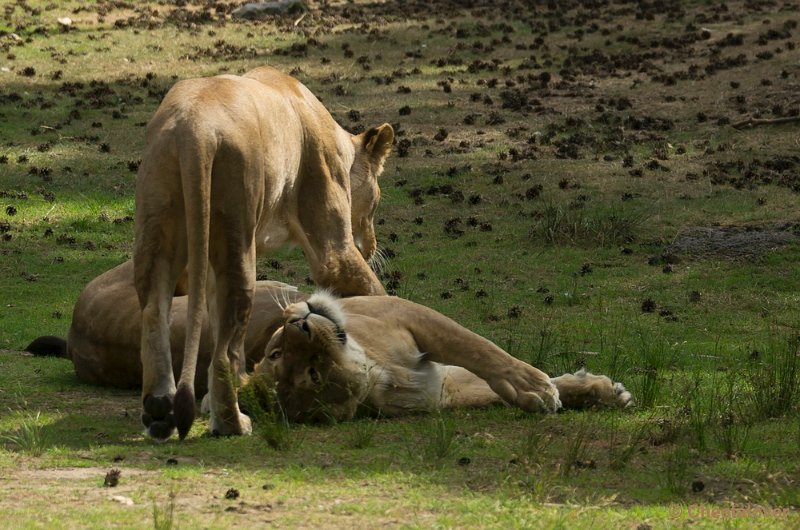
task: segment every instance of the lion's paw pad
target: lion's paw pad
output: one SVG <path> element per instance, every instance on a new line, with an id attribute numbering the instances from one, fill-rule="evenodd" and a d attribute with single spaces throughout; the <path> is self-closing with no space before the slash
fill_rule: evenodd
<path id="1" fill-rule="evenodd" d="M 163 441 L 169 438 L 175 430 L 176 424 L 173 408 L 173 397 L 169 395 L 157 396 L 148 395 L 143 399 L 143 408 L 141 418 L 142 423 L 148 436 L 156 440 Z"/>

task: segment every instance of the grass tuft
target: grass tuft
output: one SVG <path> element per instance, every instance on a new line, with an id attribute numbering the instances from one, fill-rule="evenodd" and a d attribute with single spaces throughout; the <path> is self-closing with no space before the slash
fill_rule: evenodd
<path id="1" fill-rule="evenodd" d="M 680 444 L 675 446 L 670 455 L 667 457 L 663 475 L 663 484 L 666 490 L 671 494 L 679 497 L 683 497 L 687 493 L 691 474 L 692 455 L 690 449 L 684 445 Z"/>
<path id="2" fill-rule="evenodd" d="M 649 430 L 649 422 L 642 422 L 634 426 L 632 430 L 624 428 L 620 423 L 621 415 L 616 411 L 611 411 L 607 416 L 609 420 L 609 425 L 605 427 L 608 437 L 608 457 L 609 467 L 615 471 L 621 471 L 626 468 L 640 447 L 643 440 L 647 437 Z"/>
<path id="3" fill-rule="evenodd" d="M 726 457 L 730 459 L 743 454 L 747 446 L 752 425 L 752 418 L 741 382 L 737 374 L 733 372 L 728 372 L 723 383 L 715 387 L 714 413 L 713 434 L 719 446 L 724 452 Z"/>
<path id="4" fill-rule="evenodd" d="M 646 216 L 629 212 L 621 209 L 603 210 L 589 210 L 577 205 L 564 205 L 551 202 L 542 210 L 540 218 L 529 230 L 529 239 L 536 241 L 543 241 L 551 245 L 576 244 L 593 244 L 602 247 L 631 243 L 636 240 L 640 225 L 646 221 Z"/>
<path id="5" fill-rule="evenodd" d="M 169 493 L 168 497 L 163 506 L 159 506 L 154 498 L 152 506 L 153 526 L 154 530 L 171 530 L 174 525 L 174 512 L 175 508 L 176 494 L 174 490 Z"/>
<path id="6" fill-rule="evenodd" d="M 594 427 L 593 422 L 585 417 L 577 418 L 577 424 L 572 427 L 572 433 L 565 442 L 559 469 L 560 473 L 563 477 L 568 477 L 576 467 L 581 467 L 585 465 L 588 452 L 589 433 Z"/>
<path id="7" fill-rule="evenodd" d="M 274 450 L 286 450 L 297 442 L 292 439 L 289 423 L 277 397 L 277 392 L 271 380 L 262 376 L 252 376 L 247 383 L 241 387 L 238 394 L 240 407 L 248 414 L 253 422 L 254 432 Z"/>
<path id="8" fill-rule="evenodd" d="M 635 388 L 634 394 L 638 408 L 647 409 L 653 407 L 656 403 L 660 395 L 663 382 L 663 373 L 672 363 L 675 352 L 659 337 L 646 336 L 646 331 L 638 330 L 639 351 L 633 357 L 639 365 L 633 370 L 640 375 L 634 382 L 633 388 Z"/>
<path id="9" fill-rule="evenodd" d="M 438 410 L 424 425 L 425 434 L 421 445 L 422 455 L 425 461 L 439 461 L 453 453 L 457 444 L 456 442 L 457 426 L 455 418 L 444 412 Z"/>
<path id="10" fill-rule="evenodd" d="M 754 350 L 750 355 L 751 360 L 745 372 L 749 380 L 750 388 L 750 394 L 756 414 L 762 418 L 776 418 L 784 416 L 791 412 L 795 405 L 800 384 L 800 340 L 795 335 L 782 344 L 771 344 L 762 354 Z"/>
<path id="11" fill-rule="evenodd" d="M 372 445 L 379 421 L 375 419 L 366 418 L 352 423 L 347 441 L 347 446 L 354 449 L 366 449 Z"/>
<path id="12" fill-rule="evenodd" d="M 553 436 L 543 425 L 540 417 L 534 416 L 520 440 L 518 454 L 521 459 L 528 465 L 537 465 L 544 459 Z"/>
<path id="13" fill-rule="evenodd" d="M 48 438 L 45 430 L 45 426 L 41 418 L 41 413 L 36 411 L 35 415 L 28 413 L 16 430 L 9 433 L 0 435 L 0 439 L 5 440 L 20 449 L 20 450 L 33 456 L 41 456 L 47 447 Z"/>

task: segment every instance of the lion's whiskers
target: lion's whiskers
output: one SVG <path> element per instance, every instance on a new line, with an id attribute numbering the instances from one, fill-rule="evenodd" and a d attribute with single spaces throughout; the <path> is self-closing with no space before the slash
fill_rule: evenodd
<path id="1" fill-rule="evenodd" d="M 368 262 L 371 269 L 378 275 L 382 274 L 388 262 L 388 258 L 385 252 L 382 248 L 378 246 L 373 254 L 370 258 Z"/>
<path id="2" fill-rule="evenodd" d="M 269 294 L 269 295 L 271 299 L 276 305 L 280 307 L 281 305 L 277 297 L 277 294 L 273 291 L 272 290 Z"/>
<path id="3" fill-rule="evenodd" d="M 274 291 L 270 291 L 269 295 L 273 302 L 282 310 L 284 309 L 281 303 L 281 300 L 278 299 L 278 293 Z"/>
<path id="4" fill-rule="evenodd" d="M 283 311 L 290 305 L 290 301 L 288 295 L 288 291 L 285 289 L 281 289 L 277 290 L 270 290 L 270 296 L 273 302 Z"/>
<path id="5" fill-rule="evenodd" d="M 288 307 L 290 305 L 290 301 L 288 296 L 288 292 L 286 290 L 282 290 L 281 292 L 282 300 L 282 304 L 280 304 L 282 311 L 285 311 Z"/>
<path id="6" fill-rule="evenodd" d="M 293 300 L 290 299 L 288 291 L 284 291 L 284 310 L 294 303 Z"/>

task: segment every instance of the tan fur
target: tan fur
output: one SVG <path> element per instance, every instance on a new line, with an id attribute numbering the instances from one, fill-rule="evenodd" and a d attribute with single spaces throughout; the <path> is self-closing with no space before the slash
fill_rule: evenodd
<path id="1" fill-rule="evenodd" d="M 396 297 L 360 297 L 340 299 L 316 295 L 310 299 L 294 288 L 277 282 L 256 282 L 253 316 L 243 343 L 248 365 L 277 384 L 284 408 L 293 420 L 348 419 L 361 408 L 371 413 L 392 416 L 447 407 L 483 406 L 504 402 L 530 410 L 554 411 L 558 408 L 626 407 L 632 404 L 631 395 L 617 382 L 581 371 L 550 379 L 542 372 L 514 358 L 489 341 L 473 333 L 436 311 Z M 129 388 L 141 382 L 141 366 L 138 353 L 141 317 L 134 286 L 132 262 L 127 262 L 90 281 L 75 305 L 67 348 L 79 377 L 87 382 Z M 174 348 L 184 343 L 187 296 L 175 296 L 172 305 L 170 339 Z M 213 349 L 207 317 L 204 321 L 198 365 L 202 368 L 210 365 Z M 201 393 L 206 387 L 206 371 L 197 373 L 196 386 Z M 316 330 L 310 341 L 302 326 L 304 321 Z M 182 358 L 175 356 L 173 370 L 180 373 Z M 317 371 L 314 377 L 308 373 L 311 366 Z M 347 336 L 343 343 L 339 333 L 343 331 Z M 316 313 L 309 315 L 309 302 Z M 280 357 L 269 358 L 278 349 Z M 319 314 L 327 313 L 335 322 Z M 506 392 L 502 397 L 494 389 Z"/>
<path id="2" fill-rule="evenodd" d="M 290 242 L 302 246 L 316 283 L 346 295 L 384 294 L 383 287 L 366 263 L 375 251 L 373 216 L 380 195 L 377 180 L 395 137 L 388 123 L 354 137 L 339 127 L 318 99 L 301 83 L 267 66 L 239 76 L 226 75 L 181 81 L 169 91 L 147 128 L 147 142 L 137 178 L 134 266 L 135 283 L 142 314 L 141 356 L 143 368 L 143 421 L 152 437 L 167 438 L 176 424 L 183 438 L 192 422 L 197 352 L 201 341 L 203 308 L 207 305 L 211 317 L 214 352 L 209 370 L 213 422 L 220 434 L 241 434 L 249 431 L 249 420 L 239 413 L 232 382 L 245 371 L 243 347 L 254 296 L 256 254 Z M 171 299 L 183 269 L 188 268 L 186 326 L 181 374 L 176 387 L 169 337 Z M 177 389 L 177 398 L 174 418 L 171 406 Z"/>
<path id="3" fill-rule="evenodd" d="M 360 407 L 386 417 L 447 407 L 478 406 L 504 402 L 532 411 L 554 412 L 560 408 L 625 407 L 631 404 L 631 397 L 621 385 L 604 376 L 597 376 L 582 371 L 552 379 L 539 370 L 514 358 L 491 342 L 471 332 L 438 312 L 403 299 L 387 297 L 360 297 L 337 300 L 315 297 L 290 305 L 284 313 L 284 323 L 267 345 L 267 355 L 256 367 L 256 374 L 265 376 L 276 384 L 279 401 L 290 420 L 350 419 Z M 336 305 L 346 318 L 331 318 L 331 305 Z M 341 337 L 343 330 L 348 335 L 344 342 Z"/>
<path id="4" fill-rule="evenodd" d="M 142 367 L 139 353 L 141 330 L 141 314 L 133 279 L 133 261 L 127 261 L 92 280 L 81 293 L 73 309 L 73 320 L 68 334 L 67 349 L 79 379 L 89 383 L 120 388 L 139 388 L 142 384 Z M 248 326 L 245 339 L 245 353 L 247 369 L 252 370 L 255 364 L 263 357 L 265 345 L 282 322 L 282 306 L 307 298 L 294 287 L 271 281 L 258 281 L 255 288 L 252 325 Z M 185 319 L 187 310 L 187 297 L 178 291 L 171 304 L 170 343 L 173 353 L 173 371 L 177 379 L 182 367 L 182 350 L 186 333 Z M 195 386 L 200 396 L 207 391 L 207 370 L 211 360 L 213 346 L 207 315 L 204 311 Z"/>

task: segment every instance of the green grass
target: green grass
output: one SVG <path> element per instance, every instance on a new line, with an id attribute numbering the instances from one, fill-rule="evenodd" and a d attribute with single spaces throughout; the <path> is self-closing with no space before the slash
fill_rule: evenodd
<path id="1" fill-rule="evenodd" d="M 467 9 L 436 2 L 419 11 L 396 2 L 333 2 L 326 12 L 313 11 L 302 20 L 233 21 L 206 4 L 141 2 L 108 4 L 33 1 L 10 4 L 0 16 L 0 82 L 0 444 L 0 474 L 8 478 L 0 504 L 6 522 L 15 527 L 207 527 L 256 526 L 591 528 L 612 526 L 772 528 L 798 525 L 800 432 L 797 364 L 799 244 L 771 245 L 745 257 L 671 255 L 669 245 L 695 227 L 792 225 L 800 219 L 794 163 L 787 171 L 750 164 L 796 157 L 797 136 L 794 124 L 737 130 L 721 122 L 796 113 L 797 7 L 761 12 L 756 4 L 734 1 L 723 11 L 714 3 L 687 1 L 648 15 L 645 5 L 622 3 L 606 8 L 536 6 L 536 14 L 501 3 Z M 627 413 L 572 413 L 543 417 L 501 408 L 313 427 L 284 424 L 280 416 L 257 418 L 254 437 L 211 439 L 200 420 L 184 443 L 153 444 L 140 434 L 138 393 L 81 385 L 65 360 L 28 358 L 16 353 L 41 334 L 67 335 L 74 301 L 87 281 L 131 256 L 135 169 L 142 153 L 145 125 L 166 91 L 181 78 L 247 71 L 264 63 L 292 72 L 322 98 L 335 117 L 351 128 L 391 122 L 410 145 L 407 157 L 395 152 L 386 166 L 376 229 L 386 255 L 383 282 L 398 295 L 433 307 L 551 374 L 585 367 L 623 382 L 633 391 L 639 408 Z M 308 268 L 299 249 L 284 249 L 259 259 L 259 274 L 307 288 Z M 747 65 L 705 73 L 710 61 L 742 53 Z M 504 91 L 523 92 L 531 106 L 525 109 L 503 108 Z M 700 77 L 663 83 L 658 75 L 684 72 L 696 64 Z M 623 60 L 612 74 L 600 58 L 580 62 L 593 51 Z M 672 120 L 671 129 L 636 128 L 644 118 Z M 110 468 L 123 470 L 118 488 L 101 486 Z M 710 36 L 671 47 L 669 39 L 697 34 L 706 28 Z M 745 35 L 741 46 L 719 46 L 729 31 Z M 55 20 L 72 17 L 74 30 L 62 33 Z M 793 34 L 758 43 L 769 30 Z M 653 53 L 626 65 L 624 53 Z M 108 499 L 116 494 L 133 500 L 133 507 Z M 293 44 L 307 45 L 304 53 L 284 54 Z M 237 500 L 224 498 L 230 487 L 241 492 Z M 433 139 L 441 127 L 449 133 L 444 142 Z"/>

